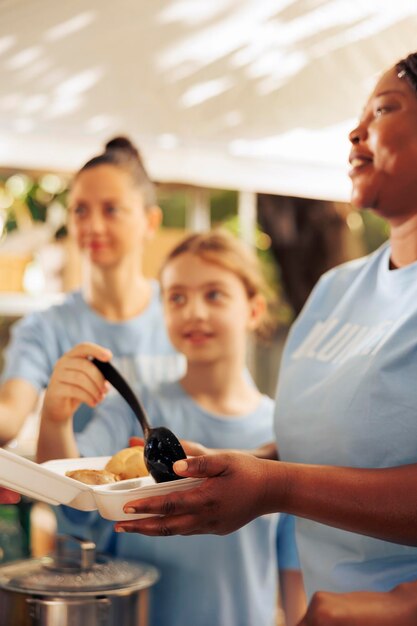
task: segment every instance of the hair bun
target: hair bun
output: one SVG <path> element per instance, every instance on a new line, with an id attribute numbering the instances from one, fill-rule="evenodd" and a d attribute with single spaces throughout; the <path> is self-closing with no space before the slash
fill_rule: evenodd
<path id="1" fill-rule="evenodd" d="M 130 139 L 125 136 L 116 136 L 108 141 L 105 145 L 104 151 L 88 160 L 78 172 L 77 175 L 85 170 L 104 165 L 109 165 L 117 167 L 124 171 L 131 177 L 133 184 L 139 188 L 143 197 L 145 209 L 156 206 L 157 200 L 154 186 L 147 172 L 141 157 L 140 153 Z"/>
<path id="2" fill-rule="evenodd" d="M 105 145 L 105 151 L 108 152 L 115 151 L 124 152 L 127 156 L 134 157 L 142 163 L 141 155 L 137 149 L 133 144 L 127 137 L 123 136 L 117 136 L 108 141 Z"/>

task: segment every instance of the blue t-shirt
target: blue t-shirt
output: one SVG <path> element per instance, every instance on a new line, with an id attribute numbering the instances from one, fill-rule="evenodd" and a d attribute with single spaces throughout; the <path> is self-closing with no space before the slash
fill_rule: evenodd
<path id="1" fill-rule="evenodd" d="M 276 403 L 275 428 L 280 456 L 283 461 L 364 468 L 379 468 L 417 463 L 417 262 L 395 271 L 389 271 L 390 246 L 385 245 L 369 257 L 351 262 L 329 272 L 322 277 L 290 333 L 282 361 Z M 317 590 L 345 592 L 356 590 L 388 590 L 402 582 L 417 579 L 417 549 L 344 531 L 304 519 L 296 519 L 297 543 L 307 592 L 310 596 Z"/>
<path id="2" fill-rule="evenodd" d="M 139 380 L 151 387 L 161 381 L 178 379 L 185 370 L 185 361 L 183 356 L 175 352 L 166 333 L 157 281 L 151 281 L 152 293 L 150 302 L 146 309 L 139 315 L 121 322 L 110 322 L 90 308 L 79 291 L 68 294 L 63 303 L 29 315 L 20 320 L 13 326 L 10 343 L 5 353 L 5 364 L 2 376 L 2 382 L 15 378 L 24 379 L 29 382 L 39 391 L 47 386 L 54 367 L 57 360 L 77 344 L 81 342 L 93 342 L 110 349 L 114 356 L 113 363 L 132 384 Z M 86 405 L 82 405 L 74 417 L 74 428 L 76 432 L 81 431 L 91 417 L 92 411 Z"/>
<path id="3" fill-rule="evenodd" d="M 177 380 L 185 370 L 185 358 L 174 350 L 166 334 L 158 281 L 151 281 L 152 292 L 149 304 L 141 314 L 122 322 L 110 322 L 97 313 L 87 304 L 80 291 L 70 292 L 62 303 L 24 317 L 13 326 L 10 342 L 5 354 L 5 365 L 2 375 L 2 382 L 15 378 L 25 379 L 39 391 L 47 386 L 57 360 L 80 342 L 93 342 L 110 349 L 115 357 L 111 360 L 132 385 L 140 380 L 151 386 L 162 380 Z M 88 530 L 88 537 L 95 541 L 99 549 L 107 549 L 112 533 L 112 527 L 98 516 Z M 55 511 L 57 519 L 59 533 L 81 535 L 81 529 L 62 513 L 61 507 L 56 507 Z M 74 416 L 74 432 L 82 431 L 92 416 L 92 409 L 83 403 Z"/>
<path id="4" fill-rule="evenodd" d="M 238 531 L 223 537 L 213 535 L 181 536 L 158 538 L 125 533 L 116 535 L 114 548 L 117 556 L 125 558 L 135 558 L 155 565 L 161 571 L 161 579 L 151 591 L 150 626 L 254 626 L 273 626 L 276 607 L 276 579 L 277 567 L 275 546 L 278 515 L 268 515 L 255 520 Z M 197 441 L 211 448 L 230 448 L 249 449 L 270 441 L 273 436 L 273 401 L 264 395 L 256 411 L 237 417 L 217 416 L 203 409 L 190 398 L 178 383 L 166 383 L 160 385 L 155 393 L 141 388 L 140 395 L 154 426 L 168 426 L 178 437 Z M 137 419 L 121 397 L 110 397 L 98 408 L 94 417 L 85 430 L 76 436 L 81 456 L 111 455 L 127 445 L 129 437 L 141 434 Z M 280 537 L 287 548 L 286 563 L 279 563 L 280 567 L 298 569 L 298 562 L 291 525 L 282 524 L 282 532 L 287 534 L 287 538 Z M 242 484 L 242 498 L 246 490 Z"/>

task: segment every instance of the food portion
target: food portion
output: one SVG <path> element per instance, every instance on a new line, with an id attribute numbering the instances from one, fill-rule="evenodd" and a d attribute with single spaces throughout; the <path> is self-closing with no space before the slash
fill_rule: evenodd
<path id="1" fill-rule="evenodd" d="M 128 448 L 123 449 L 114 455 L 109 461 L 104 469 L 118 476 L 118 480 L 122 480 L 146 476 L 149 474 L 144 461 L 144 448 L 141 446 L 133 446 Z"/>
<path id="2" fill-rule="evenodd" d="M 99 485 L 113 483 L 117 482 L 117 477 L 112 473 L 108 471 L 104 470 L 82 469 L 77 470 L 69 471 L 64 474 L 69 477 L 89 485 Z"/>
<path id="3" fill-rule="evenodd" d="M 143 454 L 144 448 L 141 446 L 134 446 L 128 448 L 122 449 L 111 458 L 106 465 L 104 470 L 83 469 L 79 469 L 66 472 L 66 476 L 90 485 L 100 485 L 112 483 L 122 480 L 147 476 L 149 473 L 146 467 Z"/>

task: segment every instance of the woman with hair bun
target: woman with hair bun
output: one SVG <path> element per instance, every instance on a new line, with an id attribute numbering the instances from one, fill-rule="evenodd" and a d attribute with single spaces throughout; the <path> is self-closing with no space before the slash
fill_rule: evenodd
<path id="1" fill-rule="evenodd" d="M 164 328 L 157 281 L 149 280 L 142 274 L 142 260 L 145 242 L 153 236 L 161 221 L 161 211 L 157 204 L 154 186 L 150 180 L 138 151 L 127 137 L 115 137 L 106 144 L 104 151 L 87 162 L 74 176 L 68 198 L 69 220 L 69 231 L 76 241 L 82 255 L 82 284 L 81 289 L 68 294 L 62 304 L 29 315 L 14 325 L 7 352 L 0 390 L 0 442 L 6 443 L 17 434 L 25 419 L 35 408 L 40 394 L 47 385 L 56 361 L 79 342 L 94 342 L 111 351 L 116 364 L 132 383 L 138 377 L 152 385 L 163 379 L 175 379 L 181 374 L 182 360 L 171 346 Z M 89 397 L 73 419 L 76 432 L 83 429 L 98 398 Z"/>
<path id="2" fill-rule="evenodd" d="M 141 269 L 145 242 L 153 237 L 161 221 L 161 211 L 157 204 L 155 190 L 137 150 L 127 137 L 115 137 L 106 144 L 104 151 L 86 162 L 74 176 L 68 196 L 68 228 L 80 251 L 82 259 L 82 285 L 80 289 L 67 294 L 63 302 L 46 310 L 30 314 L 14 325 L 6 356 L 0 391 L 0 443 L 5 443 L 16 436 L 27 416 L 35 410 L 40 395 L 49 383 L 56 362 L 81 341 L 101 345 L 92 355 L 104 360 L 112 352 L 114 362 L 133 385 L 137 379 L 146 381 L 151 387 L 162 380 L 177 379 L 182 372 L 183 361 L 170 344 L 164 326 L 158 281 L 145 278 Z M 58 506 L 55 510 L 59 533 L 82 535 L 95 541 L 99 550 L 111 552 L 114 541 L 111 523 L 98 519 L 92 531 Z M 83 397 L 81 406 L 74 416 L 73 424 L 75 432 L 81 432 L 90 420 L 95 406 L 106 394 L 107 386 L 103 383 L 95 396 Z"/>

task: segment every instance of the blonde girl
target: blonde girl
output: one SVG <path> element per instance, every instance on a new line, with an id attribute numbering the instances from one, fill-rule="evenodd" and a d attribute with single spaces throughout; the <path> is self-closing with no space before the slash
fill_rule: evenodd
<path id="1" fill-rule="evenodd" d="M 256 256 L 233 236 L 221 231 L 190 236 L 171 252 L 163 266 L 160 277 L 163 306 L 168 333 L 174 347 L 186 357 L 187 371 L 179 381 L 161 384 L 153 391 L 140 384 L 138 390 L 154 424 L 169 426 L 180 438 L 199 442 L 201 448 L 237 448 L 261 455 L 276 449 L 268 443 L 273 439 L 273 401 L 256 390 L 246 371 L 245 363 L 248 335 L 253 332 L 264 332 L 267 322 L 267 306 L 264 294 L 265 286 Z M 271 626 L 276 609 L 277 566 L 275 546 L 278 518 L 274 515 L 260 518 L 227 538 L 215 536 L 150 538 L 124 533 L 117 536 L 116 555 L 154 563 L 161 572 L 161 579 L 151 593 L 151 626 L 182 626 L 187 623 L 196 626 Z M 126 446 L 131 437 L 141 435 L 136 418 L 122 399 L 116 395 L 107 399 L 83 433 L 74 435 L 70 421 L 82 394 L 97 397 L 104 382 L 99 372 L 86 357 L 90 355 L 108 359 L 109 355 L 96 345 L 84 344 L 71 351 L 58 363 L 45 398 L 39 444 L 40 460 L 62 457 L 109 455 Z M 280 566 L 296 579 L 298 566 L 291 525 L 287 523 L 281 527 L 287 536 L 281 540 L 287 554 Z M 287 624 L 293 624 L 303 611 L 301 579 L 297 578 L 300 601 Z M 241 484 L 240 497 L 245 498 L 245 485 Z"/>

